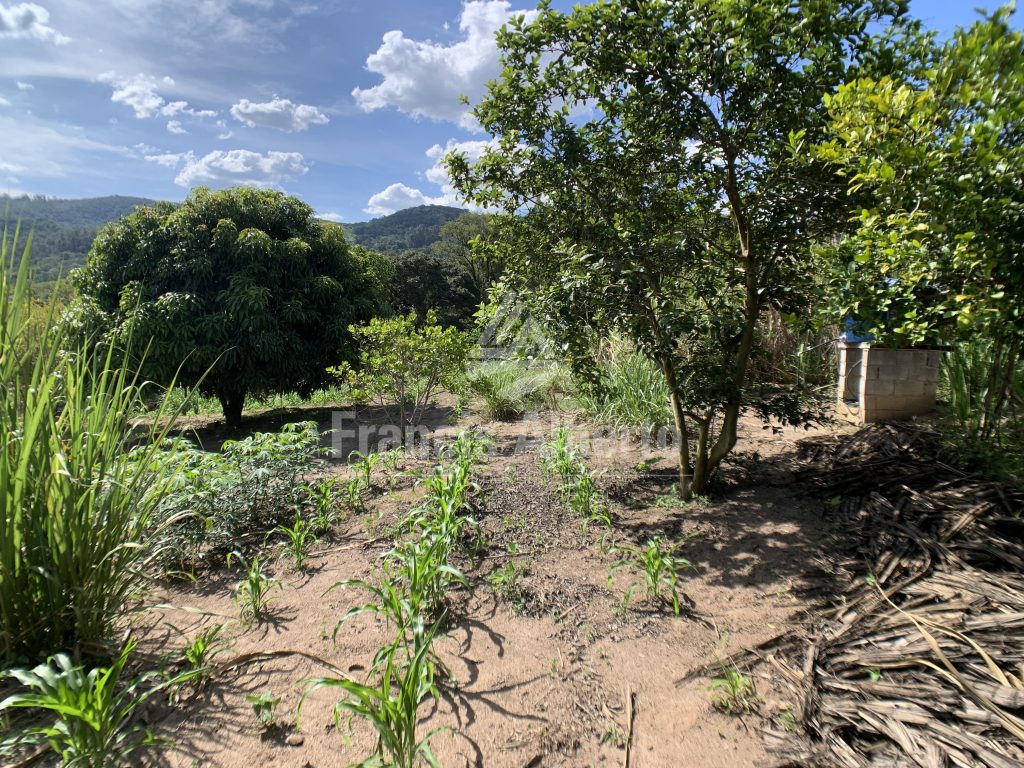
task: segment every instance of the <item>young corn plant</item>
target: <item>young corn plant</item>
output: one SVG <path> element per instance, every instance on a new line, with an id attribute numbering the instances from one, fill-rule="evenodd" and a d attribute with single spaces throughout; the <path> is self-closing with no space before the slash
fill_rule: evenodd
<path id="1" fill-rule="evenodd" d="M 344 492 L 344 496 L 346 503 L 353 513 L 360 514 L 367 512 L 362 495 L 364 489 L 361 476 L 355 476 L 346 481 L 343 487 Z"/>
<path id="2" fill-rule="evenodd" d="M 251 706 L 254 716 L 261 727 L 265 730 L 272 728 L 276 723 L 276 710 L 282 699 L 281 697 L 275 697 L 269 688 L 259 694 L 250 694 L 246 696 L 246 700 Z"/>
<path id="3" fill-rule="evenodd" d="M 758 708 L 760 701 L 753 684 L 749 677 L 743 674 L 734 666 L 720 663 L 722 675 L 713 679 L 707 688 L 712 692 L 711 700 L 713 707 L 727 714 L 739 715 L 752 713 Z"/>
<path id="4" fill-rule="evenodd" d="M 489 585 L 496 596 L 507 603 L 513 612 L 517 614 L 521 613 L 525 605 L 525 596 L 519 581 L 521 576 L 525 573 L 525 569 L 518 567 L 513 560 L 509 560 L 504 566 L 491 572 L 486 578 Z"/>
<path id="5" fill-rule="evenodd" d="M 26 708 L 50 713 L 57 718 L 47 725 L 34 725 L 9 735 L 0 745 L 0 755 L 7 754 L 12 748 L 45 743 L 61 758 L 64 766 L 80 768 L 106 768 L 127 763 L 127 758 L 138 750 L 163 744 L 147 728 L 131 725 L 133 713 L 146 699 L 179 681 L 181 677 L 149 685 L 161 676 L 155 670 L 125 682 L 121 679 L 135 646 L 133 641 L 128 643 L 112 664 L 90 669 L 74 664 L 68 654 L 58 653 L 46 663 L 31 669 L 15 669 L 5 674 L 14 678 L 28 690 L 13 695 L 0 702 L 0 713 L 17 708 Z"/>
<path id="6" fill-rule="evenodd" d="M 657 536 L 648 540 L 643 548 L 624 546 L 616 547 L 614 551 L 617 558 L 610 568 L 609 575 L 609 586 L 611 586 L 613 573 L 621 569 L 626 568 L 636 573 L 642 573 L 644 577 L 629 586 L 622 602 L 622 609 L 627 610 L 636 590 L 641 586 L 645 588 L 648 599 L 657 602 L 671 603 L 674 615 L 679 615 L 680 609 L 678 586 L 681 572 L 693 567 L 692 563 L 676 554 L 682 544 L 669 544 Z"/>
<path id="7" fill-rule="evenodd" d="M 338 487 L 341 481 L 336 477 L 327 477 L 304 486 L 306 498 L 312 509 L 309 521 L 312 535 L 318 537 L 326 535 L 341 518 L 338 508 Z"/>
<path id="8" fill-rule="evenodd" d="M 360 480 L 363 489 L 370 489 L 372 482 L 372 474 L 373 470 L 381 458 L 381 453 L 370 452 L 365 455 L 358 451 L 354 451 L 349 454 L 349 461 L 354 467 Z"/>
<path id="9" fill-rule="evenodd" d="M 292 526 L 279 525 L 275 532 L 283 534 L 286 538 L 286 549 L 291 556 L 297 570 L 303 570 L 307 561 L 309 548 L 316 540 L 313 522 L 304 520 L 297 511 Z"/>
<path id="10" fill-rule="evenodd" d="M 370 673 L 379 675 L 377 680 L 363 683 L 343 678 L 316 678 L 309 681 L 313 684 L 304 697 L 317 690 L 328 688 L 340 689 L 346 695 L 335 706 L 335 722 L 339 728 L 344 714 L 350 730 L 353 719 L 360 719 L 372 725 L 377 735 L 377 741 L 372 755 L 356 765 L 362 768 L 389 766 L 395 768 L 412 768 L 424 762 L 433 768 L 441 768 L 430 747 L 430 739 L 443 728 L 435 728 L 421 737 L 418 732 L 418 711 L 425 700 L 440 697 L 435 681 L 436 668 L 431 647 L 434 637 L 434 629 L 413 639 L 409 646 L 389 646 L 378 670 Z"/>
<path id="11" fill-rule="evenodd" d="M 228 624 L 224 623 L 210 626 L 198 633 L 185 644 L 180 656 L 183 682 L 189 682 L 198 690 L 203 689 L 208 683 L 214 659 L 226 650 L 226 645 L 220 636 Z M 187 637 L 184 631 L 171 625 L 172 629 L 183 637 Z"/>
<path id="12" fill-rule="evenodd" d="M 233 559 L 237 559 L 245 572 L 243 579 L 237 582 L 233 590 L 233 598 L 239 607 L 242 623 L 246 626 L 261 622 L 266 617 L 271 591 L 275 589 L 283 589 L 283 585 L 276 579 L 266 574 L 264 560 L 258 555 L 249 560 L 236 551 L 228 555 L 227 562 L 229 569 Z"/>

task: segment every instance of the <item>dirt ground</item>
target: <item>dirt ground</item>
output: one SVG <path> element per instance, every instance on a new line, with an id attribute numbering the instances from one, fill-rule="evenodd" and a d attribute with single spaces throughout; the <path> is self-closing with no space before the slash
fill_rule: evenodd
<path id="1" fill-rule="evenodd" d="M 471 415 L 448 427 L 439 412 L 434 437 L 441 441 L 471 427 L 494 440 L 493 451 L 477 474 L 484 493 L 480 516 L 490 548 L 477 562 L 458 562 L 476 588 L 453 595 L 451 631 L 437 644 L 452 676 L 437 707 L 421 711 L 421 733 L 444 727 L 430 742 L 443 767 L 624 766 L 640 768 L 737 768 L 766 762 L 758 728 L 783 724 L 790 705 L 764 676 L 752 675 L 761 703 L 758 713 L 734 717 L 714 710 L 706 676 L 682 682 L 689 672 L 734 652 L 800 628 L 813 606 L 810 588 L 816 553 L 828 544 L 828 504 L 802 493 L 788 467 L 797 439 L 824 431 L 764 430 L 756 420 L 743 421 L 740 442 L 710 500 L 674 507 L 665 495 L 675 477 L 671 449 L 641 448 L 634 439 L 587 438 L 585 425 L 573 427 L 616 517 L 615 540 L 640 544 L 653 535 L 685 543 L 680 553 L 696 566 L 686 573 L 682 616 L 638 598 L 624 611 L 621 597 L 638 575 L 619 569 L 608 583 L 610 559 L 600 547 L 598 528 L 585 532 L 540 470 L 538 449 L 553 429 L 548 414 L 506 424 L 481 423 Z M 334 629 L 342 615 L 368 598 L 356 588 L 331 589 L 341 579 L 375 577 L 374 564 L 390 544 L 382 532 L 415 500 L 414 480 L 405 473 L 432 466 L 433 460 L 407 458 L 390 480 L 378 468 L 366 516 L 350 516 L 329 539 L 315 545 L 307 572 L 299 573 L 283 555 L 271 568 L 284 587 L 275 593 L 268 621 L 245 629 L 229 594 L 239 573 L 203 574 L 196 584 L 167 584 L 152 594 L 153 607 L 134 631 L 151 654 L 179 652 L 183 642 L 171 624 L 190 636 L 207 625 L 233 620 L 225 632 L 230 647 L 217 661 L 233 663 L 201 693 L 171 707 L 151 699 L 147 715 L 157 734 L 176 741 L 177 749 L 148 754 L 144 761 L 174 766 L 324 768 L 355 763 L 369 755 L 375 737 L 362 722 L 336 729 L 331 710 L 341 693 L 322 689 L 304 700 L 299 724 L 295 715 L 311 678 L 345 673 L 361 680 L 376 650 L 390 637 L 387 627 L 364 614 Z M 523 572 L 517 606 L 497 597 L 484 577 L 512 559 Z M 275 727 L 263 729 L 246 697 L 268 691 L 281 699 L 274 712 Z M 248 426 L 262 429 L 308 416 L 292 411 L 268 415 Z M 192 424 L 214 442 L 223 438 L 212 425 Z M 330 414 L 320 410 L 312 416 L 329 427 Z"/>

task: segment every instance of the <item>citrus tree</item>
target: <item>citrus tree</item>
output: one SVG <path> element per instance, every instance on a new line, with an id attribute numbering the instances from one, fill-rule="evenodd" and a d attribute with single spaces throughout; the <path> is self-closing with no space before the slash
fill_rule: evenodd
<path id="1" fill-rule="evenodd" d="M 580 374 L 595 374 L 594 343 L 614 332 L 624 336 L 656 364 L 667 382 L 679 441 L 679 489 L 685 498 L 702 491 L 737 441 L 737 422 L 744 405 L 755 406 L 762 415 L 797 421 L 810 416 L 792 391 L 755 391 L 747 377 L 758 320 L 769 306 L 794 314 L 805 310 L 801 286 L 811 268 L 810 245 L 843 226 L 849 205 L 844 190 L 822 166 L 794 160 L 789 136 L 796 131 L 823 138 L 829 120 L 821 98 L 853 78 L 884 73 L 901 62 L 891 54 L 894 24 L 902 23 L 906 3 L 889 0 L 759 0 L 743 3 L 715 0 L 608 0 L 558 14 L 544 2 L 535 21 L 513 20 L 498 35 L 504 69 L 473 114 L 496 143 L 474 164 L 456 153 L 448 158 L 448 169 L 459 192 L 481 206 L 499 211 L 493 248 L 502 248 L 508 283 L 551 331 Z"/>
<path id="2" fill-rule="evenodd" d="M 84 267 L 73 277 L 81 298 L 68 318 L 84 332 L 99 332 L 120 347 L 131 338 L 143 364 L 143 376 L 160 383 L 178 382 L 219 398 L 227 423 L 238 424 L 246 396 L 295 391 L 305 395 L 331 380 L 325 369 L 356 354 L 350 324 L 368 319 L 382 309 L 388 262 L 370 252 L 350 250 L 341 227 L 316 220 L 312 209 L 300 200 L 272 190 L 241 187 L 214 192 L 198 187 L 180 205 L 163 204 L 139 209 L 100 231 Z"/>
<path id="3" fill-rule="evenodd" d="M 857 78 L 826 100 L 832 120 L 832 139 L 814 148 L 818 157 L 836 165 L 853 191 L 870 194 L 870 203 L 859 212 L 856 233 L 842 244 L 833 278 L 833 315 L 860 317 L 881 340 L 896 344 L 979 339 L 989 342 L 988 372 L 977 382 L 974 400 L 976 437 L 988 440 L 999 425 L 1021 357 L 1024 334 L 1024 187 L 1024 34 L 1010 26 L 1012 10 L 1008 5 L 965 30 L 959 30 L 944 44 L 923 49 L 920 77 Z"/>

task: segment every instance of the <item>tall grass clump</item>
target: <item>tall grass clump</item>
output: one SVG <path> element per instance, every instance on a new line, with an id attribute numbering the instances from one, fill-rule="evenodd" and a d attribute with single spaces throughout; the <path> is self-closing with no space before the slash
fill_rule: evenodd
<path id="1" fill-rule="evenodd" d="M 144 543 L 158 495 L 169 466 L 153 459 L 156 444 L 162 436 L 155 427 L 132 434 L 128 418 L 141 408 L 140 383 L 134 373 L 118 365 L 116 350 L 74 340 L 57 321 L 52 301 L 44 331 L 33 330 L 28 240 L 19 261 L 15 255 L 18 232 L 10 240 L 5 228 L 0 246 L 0 497 L 4 514 L 0 529 L 0 665 L 17 661 L 39 661 L 61 650 L 79 654 L 101 653 L 127 603 L 137 594 L 143 581 L 139 576 L 152 553 Z M 171 419 L 153 421 L 165 430 Z M 129 451 L 135 452 L 135 461 L 124 460 Z"/>
<path id="2" fill-rule="evenodd" d="M 618 428 L 638 429 L 654 431 L 671 426 L 673 422 L 670 406 L 670 393 L 663 374 L 652 361 L 628 345 L 616 342 L 611 344 L 600 367 L 600 377 L 597 385 L 586 387 L 577 393 L 577 399 L 583 409 L 597 422 Z"/>
<path id="3" fill-rule="evenodd" d="M 483 362 L 469 369 L 466 375 L 469 390 L 483 401 L 485 415 L 489 418 L 499 420 L 511 420 L 551 399 L 559 373 L 555 367 L 531 368 L 517 360 Z"/>

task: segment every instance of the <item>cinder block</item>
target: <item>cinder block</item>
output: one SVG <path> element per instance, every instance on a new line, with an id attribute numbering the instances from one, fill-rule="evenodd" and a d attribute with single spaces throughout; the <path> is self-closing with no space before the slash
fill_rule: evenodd
<path id="1" fill-rule="evenodd" d="M 879 378 L 877 379 L 870 379 L 864 382 L 864 395 L 890 395 L 894 394 L 895 383 L 892 379 Z"/>
<path id="2" fill-rule="evenodd" d="M 893 382 L 893 394 L 897 396 L 912 396 L 919 397 L 924 394 L 924 383 L 918 379 L 906 379 Z"/>

